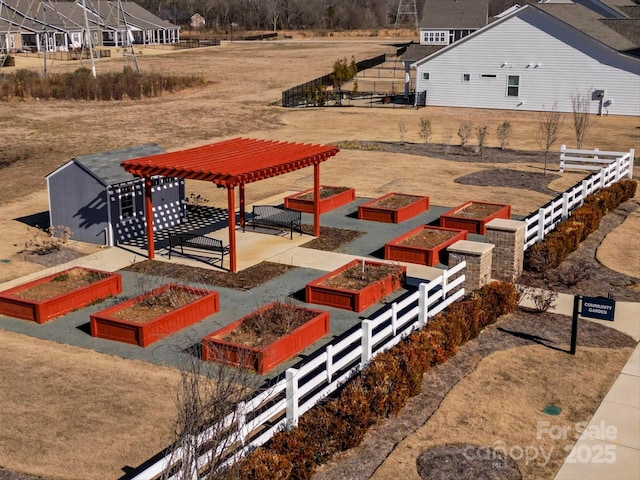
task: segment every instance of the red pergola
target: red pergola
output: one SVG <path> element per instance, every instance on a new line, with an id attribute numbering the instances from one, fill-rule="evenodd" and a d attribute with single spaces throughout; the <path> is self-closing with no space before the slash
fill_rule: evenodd
<path id="1" fill-rule="evenodd" d="M 237 268 L 235 225 L 235 187 L 239 186 L 241 225 L 245 219 L 245 184 L 262 180 L 314 165 L 314 236 L 320 236 L 320 226 L 318 202 L 320 192 L 320 163 L 337 154 L 340 149 L 332 146 L 240 138 L 236 138 L 220 142 L 190 149 L 127 160 L 121 164 L 128 173 L 144 178 L 146 203 L 148 259 L 155 258 L 151 188 L 151 176 L 163 176 L 208 181 L 227 189 L 230 256 L 230 271 L 235 272 Z"/>

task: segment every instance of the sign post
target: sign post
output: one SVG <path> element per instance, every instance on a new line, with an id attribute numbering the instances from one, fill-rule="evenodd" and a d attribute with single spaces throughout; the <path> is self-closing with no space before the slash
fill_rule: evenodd
<path id="1" fill-rule="evenodd" d="M 575 295 L 574 300 L 570 350 L 570 354 L 575 355 L 577 340 L 578 316 L 582 316 L 586 318 L 591 318 L 609 321 L 614 321 L 615 311 L 615 301 L 613 298 L 595 297 L 590 297 Z"/>

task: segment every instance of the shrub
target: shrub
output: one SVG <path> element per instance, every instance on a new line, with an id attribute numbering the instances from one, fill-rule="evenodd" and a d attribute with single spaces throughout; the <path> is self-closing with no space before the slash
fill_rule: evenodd
<path id="1" fill-rule="evenodd" d="M 477 141 L 478 151 L 482 157 L 486 148 L 489 134 L 488 131 L 488 127 L 485 125 L 479 126 L 475 128 Z"/>
<path id="2" fill-rule="evenodd" d="M 432 131 L 432 129 L 431 120 L 426 118 L 421 118 L 420 121 L 419 133 L 420 137 L 424 140 L 425 144 L 428 144 Z"/>
<path id="3" fill-rule="evenodd" d="M 460 144 L 463 148 L 467 145 L 468 141 L 472 134 L 473 130 L 473 126 L 471 122 L 465 120 L 460 123 L 459 128 L 457 133 L 460 139 Z"/>

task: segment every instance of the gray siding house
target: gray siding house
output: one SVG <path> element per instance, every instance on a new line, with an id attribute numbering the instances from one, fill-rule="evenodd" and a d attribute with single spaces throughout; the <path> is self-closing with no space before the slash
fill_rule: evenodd
<path id="1" fill-rule="evenodd" d="M 122 161 L 166 152 L 155 143 L 127 148 L 76 157 L 45 176 L 48 188 L 50 225 L 68 227 L 73 232 L 72 239 L 89 243 L 112 246 L 146 235 L 144 181 L 126 172 L 121 165 Z M 152 178 L 152 196 L 154 208 L 154 227 L 157 231 L 183 223 L 186 217 L 184 180 L 159 176 Z"/>
<path id="2" fill-rule="evenodd" d="M 429 55 L 413 64 L 416 71 L 416 95 L 424 97 L 426 106 L 442 106 L 539 111 L 551 109 L 554 105 L 560 112 L 572 112 L 571 98 L 578 95 L 589 98 L 591 114 L 637 115 L 640 110 L 640 78 L 639 37 L 631 35 L 638 27 L 635 19 L 603 19 L 600 14 L 579 4 L 567 3 L 527 4 L 469 35 Z M 615 28 L 611 25 L 623 27 L 629 22 L 631 28 Z"/>

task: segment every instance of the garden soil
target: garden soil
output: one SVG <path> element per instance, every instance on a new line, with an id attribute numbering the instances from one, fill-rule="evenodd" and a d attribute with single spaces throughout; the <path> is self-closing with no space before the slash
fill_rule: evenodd
<path id="1" fill-rule="evenodd" d="M 49 223 L 45 176 L 75 156 L 153 142 L 170 151 L 206 144 L 237 136 L 341 145 L 341 153 L 321 165 L 321 183 L 354 187 L 359 197 L 375 198 L 390 191 L 429 196 L 432 205 L 455 206 L 471 199 L 512 205 L 514 215 L 526 215 L 583 177 L 577 172 L 558 173 L 557 152 L 545 166 L 535 140 L 537 113 L 440 108 L 350 108 L 282 109 L 278 104 L 282 90 L 329 72 L 335 59 L 354 56 L 358 60 L 395 51 L 396 38 L 334 39 L 249 43 L 237 42 L 185 52 L 142 51 L 138 57 L 142 71 L 195 73 L 207 79 L 207 86 L 153 99 L 98 103 L 27 100 L 0 102 L 0 124 L 4 132 L 0 144 L 0 283 L 47 267 L 25 248 Z M 580 350 L 574 370 L 564 372 L 564 383 L 554 376 L 567 369 L 566 343 L 570 319 L 519 313 L 504 320 L 461 349 L 458 356 L 429 373 L 430 386 L 399 415 L 373 430 L 365 443 L 371 447 L 347 453 L 319 472 L 318 478 L 388 478 L 404 472 L 409 479 L 417 476 L 416 458 L 431 445 L 449 441 L 491 444 L 498 436 L 516 444 L 528 438 L 510 434 L 522 427 L 524 435 L 531 435 L 531 425 L 517 423 L 538 416 L 546 401 L 571 405 L 567 421 L 589 417 L 619 370 L 634 342 L 614 331 L 585 322 L 581 327 Z M 0 408 L 1 424 L 13 426 L 4 432 L 0 445 L 0 466 L 48 478 L 118 478 L 126 466 L 136 466 L 166 445 L 175 411 L 172 406 L 178 379 L 176 371 L 0 331 L 3 343 L 0 382 L 2 392 L 15 392 L 14 401 L 5 396 Z M 635 245 L 640 226 L 637 196 L 613 228 L 601 236 L 586 256 L 610 280 L 632 298 L 640 266 Z M 640 150 L 637 117 L 598 117 L 584 145 L 605 150 Z M 481 157 L 472 150 L 456 151 L 458 125 L 462 119 L 488 126 L 491 133 L 506 119 L 513 125 L 508 151 L 500 151 L 494 135 L 489 141 L 490 149 Z M 302 170 L 247 186 L 247 202 L 313 186 L 313 171 Z M 202 182 L 187 182 L 188 191 L 209 198 L 212 206 L 226 206 L 226 193 Z M 100 247 L 76 242 L 72 238 L 57 255 L 58 262 L 95 251 Z M 129 59 L 114 55 L 112 59 L 98 62 L 98 72 L 121 70 Z M 426 146 L 418 133 L 422 117 L 432 120 L 431 146 Z M 574 145 L 570 115 L 564 115 L 565 123 L 558 144 Z M 54 61 L 51 72 L 75 70 L 79 65 Z M 486 385 L 513 387 L 521 402 Z M 395 460 L 383 463 L 396 444 L 402 444 Z M 599 372 L 592 386 L 580 381 L 595 370 Z M 19 477 L 0 468 L 1 479 Z M 151 397 L 159 408 L 145 409 Z M 467 425 L 454 436 L 452 429 Z M 376 142 L 363 148 L 360 142 Z M 546 472 L 537 478 L 553 478 Z"/>

